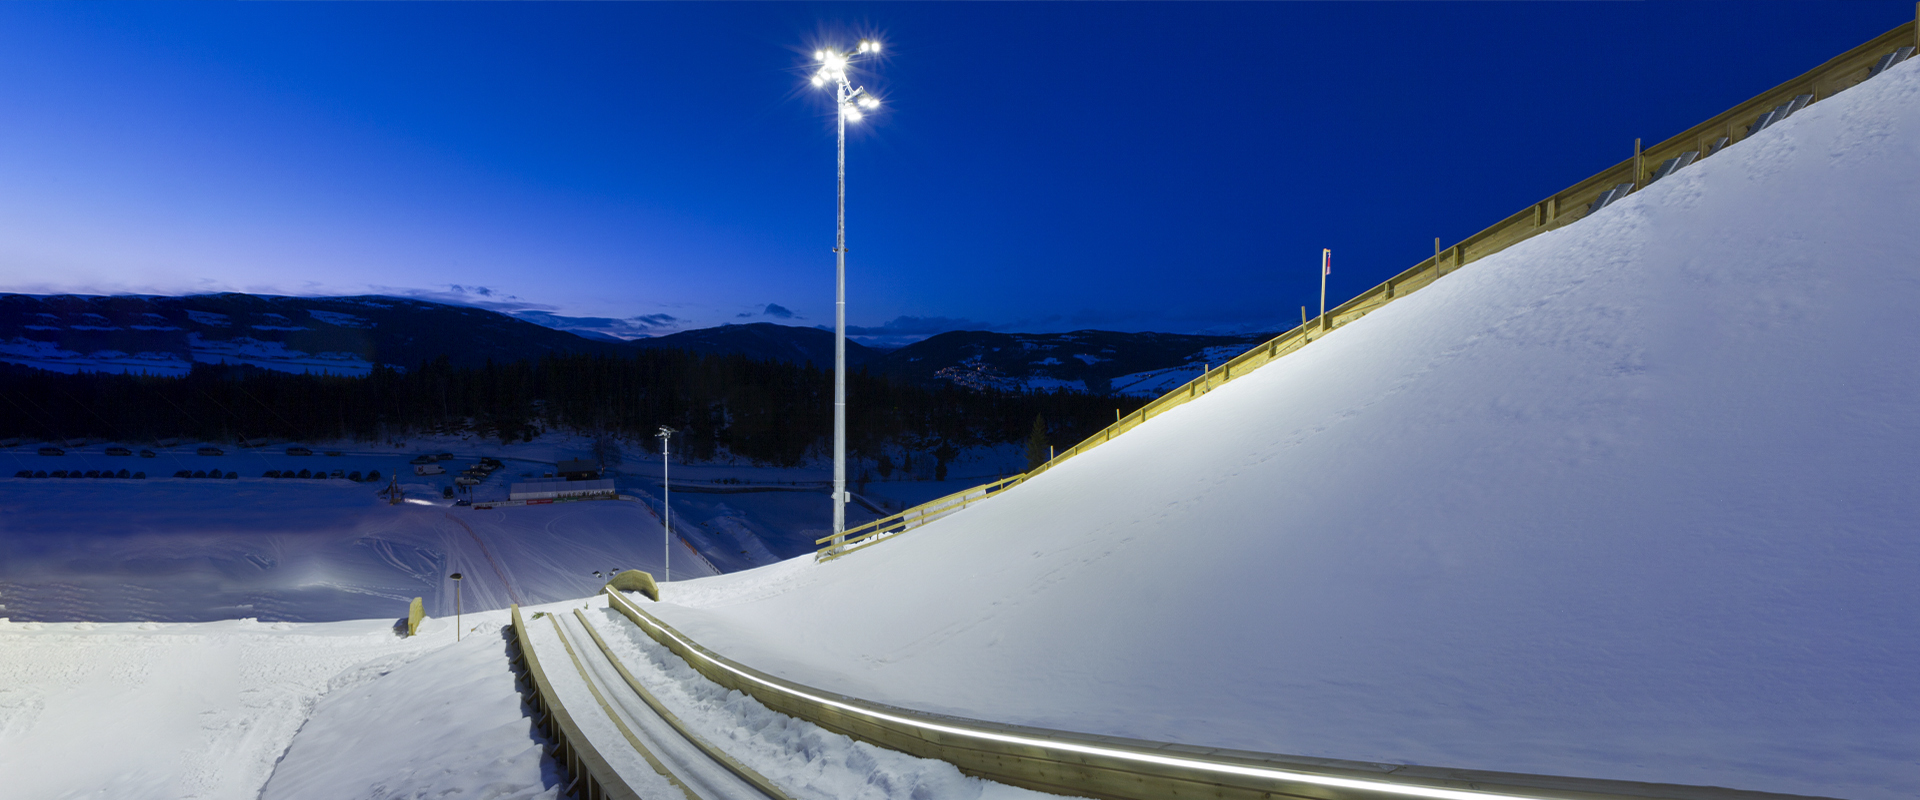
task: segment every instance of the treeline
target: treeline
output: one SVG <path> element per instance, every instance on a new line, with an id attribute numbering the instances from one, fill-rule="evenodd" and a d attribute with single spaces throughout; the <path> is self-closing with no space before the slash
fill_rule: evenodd
<path id="1" fill-rule="evenodd" d="M 535 361 L 456 369 L 443 358 L 404 372 L 382 367 L 363 377 L 297 375 L 242 366 L 197 364 L 186 377 L 159 377 L 92 373 L 64 374 L 20 367 L 0 370 L 0 438 L 61 439 L 87 438 L 137 442 L 174 438 L 233 442 L 354 440 L 387 441 L 416 434 L 479 433 L 508 443 L 554 429 L 649 442 L 661 424 L 679 429 L 675 445 L 689 460 L 707 460 L 723 450 L 760 463 L 788 466 L 831 453 L 832 372 L 826 368 L 670 350 L 642 350 L 630 356 L 554 355 Z M 890 447 L 932 454 L 942 465 L 965 447 L 1027 440 L 1036 417 L 1044 416 L 1051 439 L 1067 445 L 1076 442 L 1143 404 L 1141 399 L 1068 392 L 989 392 L 911 386 L 855 371 L 848 379 L 849 455 L 878 461 Z"/>

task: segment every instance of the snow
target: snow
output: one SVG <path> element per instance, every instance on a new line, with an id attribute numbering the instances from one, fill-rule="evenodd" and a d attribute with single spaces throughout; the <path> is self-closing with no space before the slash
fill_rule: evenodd
<path id="1" fill-rule="evenodd" d="M 949 800 L 1036 800 L 1052 796 L 966 776 L 950 763 L 915 757 L 863 743 L 772 711 L 754 699 L 706 680 L 681 658 L 655 642 L 623 616 L 607 607 L 604 598 L 597 598 L 586 616 L 627 669 L 689 728 L 786 791 L 797 800 L 915 800 L 922 797 Z"/>
<path id="2" fill-rule="evenodd" d="M 167 376 L 183 375 L 190 371 L 192 365 L 172 353 L 144 352 L 130 356 L 122 351 L 104 351 L 85 353 L 64 349 L 58 343 L 15 337 L 9 341 L 0 342 L 0 362 L 15 363 L 68 374 L 80 371 L 125 372 Z M 33 329 L 59 330 L 40 326 L 24 326 Z"/>
<path id="3" fill-rule="evenodd" d="M 445 621 L 428 636 L 440 647 L 395 668 L 378 679 L 335 689 L 321 698 L 259 794 L 262 800 L 329 800 L 360 797 L 470 797 L 496 799 L 557 798 L 566 781 L 557 765 L 542 754 L 551 743 L 538 729 L 520 695 L 504 649 L 511 629 L 501 627 L 506 615 L 496 611 L 474 625 L 472 617 L 462 621 L 474 629 L 455 645 Z"/>
<path id="4" fill-rule="evenodd" d="M 371 328 L 373 324 L 364 318 L 351 314 L 315 309 L 310 309 L 306 312 L 316 320 L 323 323 L 340 327 Z"/>
<path id="5" fill-rule="evenodd" d="M 238 620 L 181 625 L 150 623 L 25 623 L 0 621 L 0 783 L 7 797 L 137 797 L 254 798 L 320 696 L 369 681 L 453 637 L 451 622 L 429 621 L 426 636 L 406 640 L 395 636 L 389 620 L 306 625 Z"/>
<path id="6" fill-rule="evenodd" d="M 0 531 L 8 556 L 0 565 L 0 590 L 14 619 L 197 621 L 246 616 L 270 620 L 311 621 L 404 616 L 411 597 L 424 597 L 429 615 L 451 615 L 456 602 L 452 571 L 466 575 L 459 600 L 467 610 L 502 608 L 513 602 L 540 603 L 591 593 L 603 582 L 592 573 L 628 567 L 660 573 L 663 538 L 658 520 L 638 502 L 590 501 L 484 510 L 453 506 L 420 484 L 411 487 L 420 504 L 390 505 L 374 495 L 379 486 L 335 480 L 72 480 L 0 478 Z M 690 550 L 680 546 L 673 561 L 675 578 L 716 574 Z M 204 460 L 235 461 L 244 455 Z"/>
<path id="7" fill-rule="evenodd" d="M 206 363 L 245 364 L 279 371 L 358 376 L 370 375 L 373 365 L 355 353 L 343 352 L 308 353 L 288 348 L 283 342 L 266 341 L 245 337 L 216 341 L 203 339 L 198 332 L 188 334 L 188 342 L 194 361 Z M 282 330 L 306 330 L 302 328 L 276 328 L 256 325 L 255 328 Z"/>
<path id="8" fill-rule="evenodd" d="M 1496 254 L 991 500 L 849 558 L 821 565 L 803 559 L 677 586 L 652 611 L 715 651 L 795 681 L 891 704 L 1002 722 L 1299 755 L 1892 800 L 1920 787 L 1920 683 L 1911 678 L 1920 657 L 1920 539 L 1910 535 L 1920 511 L 1919 303 L 1920 66 L 1905 63 L 1567 227 Z"/>

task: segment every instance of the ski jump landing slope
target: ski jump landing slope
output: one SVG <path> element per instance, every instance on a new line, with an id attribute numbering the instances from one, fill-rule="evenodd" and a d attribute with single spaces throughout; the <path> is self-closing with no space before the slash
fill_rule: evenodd
<path id="1" fill-rule="evenodd" d="M 804 560 L 668 587 L 650 610 L 715 651 L 793 680 L 882 702 L 1002 722 L 1288 754 L 1891 800 L 1920 791 L 1920 345 L 1920 59 L 1810 108 L 1573 225 L 1496 254 L 993 500 L 851 557 L 820 565 Z"/>

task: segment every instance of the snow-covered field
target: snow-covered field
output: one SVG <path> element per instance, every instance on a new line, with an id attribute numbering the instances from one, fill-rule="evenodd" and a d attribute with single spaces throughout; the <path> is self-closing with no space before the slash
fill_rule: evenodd
<path id="1" fill-rule="evenodd" d="M 242 619 L 194 624 L 130 623 L 0 623 L 0 795 L 9 798 L 255 798 L 321 696 L 367 683 L 453 641 L 453 620 L 429 620 L 421 637 L 399 639 L 388 620 L 311 624 L 267 623 Z M 471 730 L 386 731 L 388 746 L 425 757 L 444 756 L 428 746 L 437 737 L 473 737 Z M 506 693 L 490 691 L 461 699 L 463 703 L 509 707 L 517 717 L 518 700 L 507 678 Z M 472 651 L 491 638 L 501 673 L 506 667 L 498 636 L 475 635 L 464 650 Z M 538 745 L 523 726 L 505 749 L 537 752 Z M 489 620 L 464 619 L 498 628 L 499 611 Z M 369 727 L 360 735 L 379 738 L 383 731 Z M 534 764 L 530 781 L 538 786 L 541 771 Z M 437 766 L 457 766 L 455 759 L 439 758 Z M 357 767 L 372 774 L 375 765 L 362 763 Z"/>
<path id="2" fill-rule="evenodd" d="M 1920 536 L 1920 312 L 1920 63 L 1907 62 L 1582 220 L 1486 259 L 991 501 L 824 566 L 801 560 L 677 586 L 651 610 L 717 652 L 797 681 L 893 704 L 1004 722 L 1291 754 L 1891 800 L 1920 796 Z"/>

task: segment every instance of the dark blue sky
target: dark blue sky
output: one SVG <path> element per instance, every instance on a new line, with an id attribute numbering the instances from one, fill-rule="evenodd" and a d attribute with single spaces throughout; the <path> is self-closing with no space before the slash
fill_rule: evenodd
<path id="1" fill-rule="evenodd" d="M 859 79 L 886 99 L 885 109 L 849 131 L 849 322 L 871 332 L 913 336 L 946 329 L 1179 331 L 1286 325 L 1316 301 L 1319 248 L 1336 251 L 1329 298 L 1340 301 L 1430 255 L 1433 236 L 1451 243 L 1629 155 L 1634 136 L 1656 142 L 1913 17 L 1913 3 L 1132 3 L 0 4 L 0 291 L 383 293 L 467 302 L 538 316 L 599 317 L 628 335 L 744 321 L 832 323 L 833 105 L 805 81 L 815 46 L 880 36 L 888 56 Z"/>

